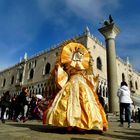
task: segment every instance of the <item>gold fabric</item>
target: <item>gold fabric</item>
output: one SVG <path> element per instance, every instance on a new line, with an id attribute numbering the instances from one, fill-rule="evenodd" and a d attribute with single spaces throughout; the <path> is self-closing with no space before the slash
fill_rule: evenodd
<path id="1" fill-rule="evenodd" d="M 57 71 L 55 71 L 55 76 L 56 82 L 58 86 L 58 87 L 62 88 L 64 86 L 68 79 L 68 75 L 62 68 L 62 66 L 61 68 L 59 64 L 57 67 Z"/>
<path id="2" fill-rule="evenodd" d="M 70 127 L 68 126 L 76 127 L 89 130 L 94 128 L 95 127 L 99 128 L 99 129 L 103 130 L 103 128 L 107 129 L 108 128 L 108 124 L 104 110 L 99 102 L 98 97 L 96 94 L 94 85 L 96 85 L 93 77 L 85 75 L 85 71 L 89 66 L 89 56 L 88 52 L 83 45 L 82 45 L 78 43 L 70 43 L 63 48 L 61 55 L 61 59 L 55 73 L 57 75 L 56 78 L 57 80 L 55 81 L 61 88 L 57 94 L 52 104 L 49 108 L 44 114 L 45 118 L 44 119 L 47 124 L 56 125 L 54 126 Z M 67 68 L 63 69 L 63 67 L 59 66 L 64 64 L 68 65 L 67 66 Z M 80 56 L 76 54 L 79 50 L 80 52 Z"/>
<path id="3" fill-rule="evenodd" d="M 89 54 L 85 47 L 81 44 L 77 43 L 70 43 L 68 44 L 63 48 L 61 56 L 61 63 L 63 64 L 67 64 L 79 70 L 86 69 L 89 67 Z"/>

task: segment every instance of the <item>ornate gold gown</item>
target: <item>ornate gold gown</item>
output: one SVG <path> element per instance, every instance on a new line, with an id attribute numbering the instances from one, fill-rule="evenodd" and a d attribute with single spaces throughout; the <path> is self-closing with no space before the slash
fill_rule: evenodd
<path id="1" fill-rule="evenodd" d="M 86 69 L 88 69 L 90 65 L 89 66 L 89 61 L 90 57 L 88 52 L 84 46 L 78 43 L 68 43 L 62 50 L 61 57 L 55 68 L 55 81 L 57 85 L 60 89 L 51 105 L 44 113 L 44 122 L 51 125 L 63 127 L 77 127 L 83 129 L 89 130 L 94 128 L 95 127 L 96 127 L 101 130 L 106 129 L 108 128 L 108 124 L 104 110 L 99 101 L 93 83 L 93 81 L 89 80 L 88 76 L 86 74 Z"/>

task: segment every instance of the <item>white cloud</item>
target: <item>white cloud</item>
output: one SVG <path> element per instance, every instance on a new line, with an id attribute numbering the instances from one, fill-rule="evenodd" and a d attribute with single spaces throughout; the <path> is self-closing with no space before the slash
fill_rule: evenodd
<path id="1" fill-rule="evenodd" d="M 107 1 L 101 0 L 66 0 L 67 7 L 68 6 L 71 10 L 71 11 L 75 13 L 76 15 L 86 19 L 94 20 L 95 22 L 95 20 L 100 18 L 100 19 L 104 17 L 105 11 L 108 10 L 108 12 L 112 10 L 115 10 L 119 5 L 119 1 L 117 0 L 105 0 Z"/>
<path id="2" fill-rule="evenodd" d="M 87 19 L 85 20 L 95 21 L 101 19 L 105 17 L 105 12 L 109 13 L 112 11 L 114 11 L 120 6 L 119 1 L 119 0 L 83 0 L 56 0 L 55 2 L 51 0 L 37 0 L 39 8 L 46 18 L 52 18 L 54 21 L 61 20 L 66 23 L 65 18 L 71 17 L 73 15 L 77 16 L 78 18 Z"/>
<path id="3" fill-rule="evenodd" d="M 70 32 L 74 31 L 74 28 L 70 30 L 70 25 L 75 18 L 84 20 L 89 23 L 93 23 L 93 26 L 99 25 L 99 22 L 111 13 L 115 12 L 121 5 L 119 0 L 54 0 L 56 1 L 50 0 L 31 0 L 27 2 L 23 1 L 16 0 L 12 1 L 8 0 L 1 0 L 0 3 L 0 48 L 2 53 L 0 53 L 0 69 L 8 65 L 15 63 L 15 59 L 18 60 L 21 54 L 21 52 L 28 49 L 29 45 L 35 40 L 37 35 L 40 33 L 40 29 L 44 22 L 54 25 L 53 28 L 57 28 L 61 25 Z M 129 21 L 126 16 L 126 19 L 119 21 L 121 25 L 126 28 L 121 29 L 122 31 L 119 36 L 118 39 L 120 45 L 118 49 L 122 52 L 127 50 L 127 55 L 135 55 L 134 49 L 128 49 L 126 45 L 135 44 L 139 44 L 140 46 L 139 40 L 140 32 L 137 31 L 139 24 L 137 24 L 139 17 L 136 17 Z M 5 57 L 5 53 L 7 54 L 7 58 Z M 130 27 L 133 25 L 135 28 Z"/>

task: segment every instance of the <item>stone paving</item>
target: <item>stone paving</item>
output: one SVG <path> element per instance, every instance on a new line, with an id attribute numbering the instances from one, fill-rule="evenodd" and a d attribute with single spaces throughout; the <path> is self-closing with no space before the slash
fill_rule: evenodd
<path id="1" fill-rule="evenodd" d="M 20 122 L 16 122 L 8 121 L 7 120 L 5 124 L 2 124 L 0 121 L 0 140 L 140 140 L 140 123 L 132 123 L 132 127 L 131 129 L 127 128 L 127 124 L 125 123 L 124 127 L 119 127 L 119 122 L 114 120 L 113 121 L 109 121 L 109 128 L 107 132 L 103 133 L 102 134 L 99 130 L 95 130 L 84 132 L 79 132 L 75 131 L 69 132 L 65 129 L 64 128 L 60 128 L 43 125 L 41 124 L 43 123 L 36 120 L 33 121 L 28 121 L 24 123 Z"/>

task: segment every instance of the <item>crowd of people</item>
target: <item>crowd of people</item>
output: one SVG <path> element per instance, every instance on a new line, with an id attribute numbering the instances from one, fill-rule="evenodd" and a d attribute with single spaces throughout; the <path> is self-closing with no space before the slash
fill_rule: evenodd
<path id="1" fill-rule="evenodd" d="M 15 95 L 12 97 L 10 96 L 9 91 L 6 91 L 3 95 L 0 100 L 0 115 L 2 123 L 5 123 L 6 118 L 7 119 L 12 120 L 18 122 L 18 121 L 22 121 L 24 122 L 28 120 L 29 119 L 41 119 L 41 116 L 37 115 L 42 113 L 37 113 L 40 111 L 38 105 L 39 107 L 39 102 L 43 99 L 42 95 L 34 94 L 30 98 L 27 87 L 22 87 L 22 90 L 20 94 L 19 95 Z"/>
<path id="2" fill-rule="evenodd" d="M 49 101 L 45 101 L 47 100 L 41 95 L 39 94 L 33 94 L 30 98 L 28 91 L 29 90 L 25 87 L 22 87 L 22 90 L 20 94 L 18 95 L 11 96 L 9 91 L 6 91 L 0 98 L 0 116 L 2 123 L 5 123 L 6 120 L 12 120 L 16 122 L 22 121 L 24 122 L 28 120 L 28 119 L 31 120 L 38 119 L 42 120 L 43 115 L 43 111 L 46 106 L 46 109 L 48 104 L 49 106 L 49 102 L 51 102 L 51 100 Z M 98 97 L 101 104 L 105 110 L 106 114 L 108 111 L 106 113 L 106 106 L 104 98 L 99 94 Z"/>

